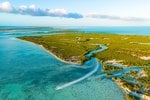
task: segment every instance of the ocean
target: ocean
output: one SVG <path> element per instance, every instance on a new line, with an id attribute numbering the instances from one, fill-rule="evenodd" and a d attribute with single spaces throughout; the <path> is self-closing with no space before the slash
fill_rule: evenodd
<path id="1" fill-rule="evenodd" d="M 50 34 L 53 34 L 53 31 L 64 29 L 71 29 L 84 31 L 89 32 L 95 32 L 114 33 L 119 34 L 142 35 L 150 35 L 150 27 L 60 27 L 55 28 L 43 27 L 39 28 L 35 27 L 19 27 L 15 26 L 13 27 L 4 26 L 0 28 L 0 100 L 125 100 L 125 94 L 121 88 L 113 81 L 109 79 L 99 80 L 93 80 L 87 79 L 83 81 L 68 87 L 61 90 L 55 90 L 55 87 L 74 80 L 88 73 L 91 69 L 86 68 L 84 69 L 77 65 L 67 64 L 60 61 L 47 52 L 42 48 L 38 46 L 31 43 L 16 39 L 16 37 L 21 36 L 38 36 Z M 95 73 L 91 78 L 98 76 Z"/>
<path id="2" fill-rule="evenodd" d="M 116 34 L 131 35 L 150 35 L 150 26 L 121 26 L 123 27 L 119 26 L 107 27 L 89 26 L 88 27 L 82 26 L 84 27 L 80 26 L 82 27 L 61 27 L 59 28 L 65 29 L 69 29 L 82 31 L 89 32 L 95 32 L 104 33 L 108 34 L 106 33 L 112 34 Z"/>

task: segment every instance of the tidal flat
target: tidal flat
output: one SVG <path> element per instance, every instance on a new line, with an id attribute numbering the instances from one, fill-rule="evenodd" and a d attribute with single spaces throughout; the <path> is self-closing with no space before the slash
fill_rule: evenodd
<path id="1" fill-rule="evenodd" d="M 66 61 L 75 63 L 82 64 L 88 60 L 89 58 L 85 57 L 86 53 L 99 48 L 99 45 L 104 45 L 108 47 L 108 49 L 102 52 L 96 54 L 92 56 L 96 58 L 103 64 L 103 72 L 107 72 L 107 77 L 110 78 L 115 81 L 124 89 L 127 94 L 126 99 L 128 100 L 132 100 L 138 98 L 139 96 L 145 98 L 149 98 L 150 96 L 150 36 L 144 36 L 128 35 L 106 34 L 100 33 L 102 34 L 92 33 L 84 34 L 81 32 L 69 31 L 66 35 L 64 31 L 63 30 L 61 34 L 41 36 L 18 37 L 21 39 L 35 43 L 39 45 L 42 45 L 43 47 L 51 52 L 58 57 Z"/>

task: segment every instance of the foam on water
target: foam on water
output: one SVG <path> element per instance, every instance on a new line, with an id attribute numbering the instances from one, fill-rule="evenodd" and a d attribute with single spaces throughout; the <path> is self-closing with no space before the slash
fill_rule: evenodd
<path id="1" fill-rule="evenodd" d="M 45 51 L 42 48 L 32 44 L 33 43 L 29 43 L 9 37 L 16 37 L 13 35 L 6 35 L 2 34 L 0 38 L 0 73 L 1 71 L 0 78 L 0 100 L 99 100 L 97 99 L 106 100 L 124 100 L 124 93 L 113 81 L 109 80 L 83 80 L 78 83 L 71 86 L 63 89 L 60 91 L 56 91 L 55 88 L 58 84 L 62 84 L 65 83 L 70 82 L 86 75 L 88 73 L 92 73 L 89 75 L 93 74 L 91 78 L 96 76 L 98 75 L 94 74 L 97 69 L 96 63 L 92 66 L 88 66 L 93 63 L 91 62 L 86 64 L 87 68 L 79 68 L 79 66 L 73 67 L 71 65 L 61 62 Z M 27 35 L 24 33 L 20 35 L 22 36 Z M 106 96 L 109 95 L 109 97 Z"/>
<path id="2" fill-rule="evenodd" d="M 97 60 L 95 58 L 91 58 L 93 56 L 92 55 L 97 53 L 100 52 L 101 52 L 107 49 L 107 47 L 105 46 L 99 46 L 101 47 L 97 50 L 94 50 L 85 55 L 85 56 L 89 57 L 90 59 L 91 57 L 90 61 L 87 62 L 93 62 L 91 66 L 90 64 L 90 66 L 94 67 L 93 70 L 92 70 L 88 73 L 80 78 L 65 84 L 60 86 L 58 86 L 54 89 L 59 90 L 65 88 L 79 82 L 89 77 L 94 74 L 94 73 L 98 71 L 99 67 L 100 66 L 101 66 Z M 96 62 L 96 66 L 95 64 Z M 85 62 L 85 64 L 86 64 L 86 63 Z"/>
<path id="3" fill-rule="evenodd" d="M 93 65 L 91 66 L 95 67 L 95 68 L 85 75 L 80 78 L 65 84 L 60 86 L 58 86 L 54 89 L 59 90 L 65 88 L 79 82 L 89 77 L 95 73 L 95 71 L 96 73 L 100 65 L 99 64 L 96 60 L 95 62 L 97 64 L 93 66 Z"/>

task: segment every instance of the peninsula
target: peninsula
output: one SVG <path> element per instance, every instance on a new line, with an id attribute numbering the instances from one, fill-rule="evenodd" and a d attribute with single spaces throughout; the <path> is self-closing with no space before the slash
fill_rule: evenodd
<path id="1" fill-rule="evenodd" d="M 126 98 L 128 100 L 135 100 L 136 98 L 140 98 L 144 99 L 146 98 L 150 99 L 150 36 L 146 36 L 126 35 L 108 34 L 100 33 L 102 34 L 96 33 L 87 33 L 76 31 L 78 32 L 72 31 L 61 31 L 60 34 L 41 36 L 17 37 L 21 39 L 35 43 L 39 45 L 41 45 L 47 50 L 51 52 L 59 58 L 63 59 L 65 61 L 75 63 L 82 64 L 88 60 L 89 58 L 85 56 L 87 52 L 98 49 L 100 44 L 104 45 L 108 47 L 108 49 L 102 52 L 97 53 L 93 55 L 92 56 L 98 59 L 98 61 L 102 62 L 103 66 L 103 72 L 105 72 L 107 78 L 110 78 L 118 83 L 118 85 L 122 87 L 125 92 L 127 93 Z M 67 34 L 64 33 L 66 32 Z"/>

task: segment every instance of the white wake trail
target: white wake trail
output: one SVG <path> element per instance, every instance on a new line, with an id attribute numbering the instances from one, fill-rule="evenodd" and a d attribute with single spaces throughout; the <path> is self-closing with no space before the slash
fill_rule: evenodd
<path id="1" fill-rule="evenodd" d="M 94 58 L 96 65 L 94 69 L 93 70 L 82 77 L 73 81 L 70 82 L 63 85 L 58 86 L 54 89 L 58 90 L 62 89 L 74 84 L 79 82 L 87 78 L 92 75 L 96 72 L 98 72 L 96 71 L 100 68 L 98 67 L 101 66 L 98 61 Z M 91 56 L 96 53 L 101 52 L 107 49 L 108 47 L 100 45 L 101 48 L 97 50 L 92 51 L 88 54 L 86 56 L 90 58 L 91 58 Z M 93 59 L 91 59 L 91 60 L 92 60 Z"/>
<path id="2" fill-rule="evenodd" d="M 58 86 L 54 89 L 58 90 L 62 89 L 74 84 L 79 82 L 87 78 L 92 75 L 96 72 L 97 72 L 97 71 L 99 68 L 99 64 L 96 60 L 96 65 L 94 69 L 93 70 L 82 77 L 80 78 L 65 84 L 60 86 Z"/>

